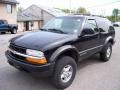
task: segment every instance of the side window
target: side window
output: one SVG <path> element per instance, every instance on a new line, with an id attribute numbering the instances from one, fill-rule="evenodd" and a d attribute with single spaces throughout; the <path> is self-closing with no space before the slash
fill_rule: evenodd
<path id="1" fill-rule="evenodd" d="M 109 31 L 110 26 L 112 26 L 111 22 L 107 19 L 105 18 L 100 18 L 100 20 L 99 18 L 97 22 L 99 27 L 100 32 L 105 32 L 105 33 Z"/>
<path id="2" fill-rule="evenodd" d="M 91 20 L 87 20 L 84 26 L 85 31 L 87 29 L 88 29 L 92 30 L 94 33 L 98 33 L 99 32 L 97 26 L 96 21 L 92 19 Z"/>

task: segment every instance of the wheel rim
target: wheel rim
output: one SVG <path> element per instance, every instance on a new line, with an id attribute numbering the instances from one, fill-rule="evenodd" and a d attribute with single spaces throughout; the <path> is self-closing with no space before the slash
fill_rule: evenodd
<path id="1" fill-rule="evenodd" d="M 73 67 L 71 65 L 67 65 L 62 69 L 61 76 L 61 80 L 63 83 L 67 83 L 71 78 L 73 74 Z"/>
<path id="2" fill-rule="evenodd" d="M 109 58 L 111 54 L 111 49 L 112 48 L 108 47 L 107 52 L 107 58 Z"/>

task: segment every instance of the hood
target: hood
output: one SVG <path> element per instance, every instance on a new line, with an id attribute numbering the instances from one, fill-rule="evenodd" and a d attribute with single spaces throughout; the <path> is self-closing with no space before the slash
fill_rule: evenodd
<path id="1" fill-rule="evenodd" d="M 77 35 L 63 34 L 50 32 L 42 31 L 37 31 L 39 32 L 34 32 L 20 36 L 16 37 L 18 38 L 13 38 L 15 39 L 10 41 L 13 41 L 11 42 L 18 46 L 24 47 L 28 49 L 31 49 L 44 51 L 54 47 L 57 47 L 72 40 L 75 40 L 77 37 Z"/>

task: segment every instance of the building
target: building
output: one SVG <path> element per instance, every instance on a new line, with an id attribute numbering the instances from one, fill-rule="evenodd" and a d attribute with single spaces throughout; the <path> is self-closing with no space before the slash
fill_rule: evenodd
<path id="1" fill-rule="evenodd" d="M 40 6 L 34 5 L 32 5 L 26 9 L 21 13 L 19 13 L 17 18 L 19 31 L 35 30 L 37 30 L 41 28 L 43 24 L 47 22 L 49 20 L 53 18 L 61 15 L 65 15 L 66 14 L 61 11 L 62 10 L 52 8 L 48 8 Z"/>
<path id="2" fill-rule="evenodd" d="M 17 24 L 17 16 L 16 5 L 19 3 L 15 0 L 0 0 L 0 19 L 7 20 L 9 24 Z"/>

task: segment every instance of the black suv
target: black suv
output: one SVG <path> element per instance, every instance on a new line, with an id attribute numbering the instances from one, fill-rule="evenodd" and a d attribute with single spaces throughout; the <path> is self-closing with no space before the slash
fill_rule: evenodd
<path id="1" fill-rule="evenodd" d="M 24 70 L 41 76 L 49 76 L 53 84 L 54 85 L 58 88 L 63 89 L 68 87 L 73 81 L 75 77 L 77 68 L 77 63 L 82 60 L 89 57 L 94 54 L 99 53 L 102 61 L 106 62 L 110 59 L 112 52 L 112 46 L 114 43 L 115 31 L 111 23 L 108 19 L 100 17 L 94 16 L 76 15 L 73 15 L 69 16 L 65 16 L 57 17 L 51 20 L 46 24 L 42 27 L 40 31 L 34 32 L 16 37 L 10 40 L 10 43 L 9 48 L 6 52 L 6 56 L 8 60 L 8 63 L 13 66 L 20 70 Z"/>

